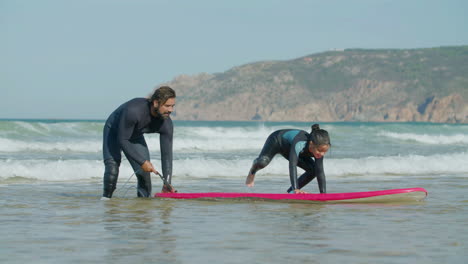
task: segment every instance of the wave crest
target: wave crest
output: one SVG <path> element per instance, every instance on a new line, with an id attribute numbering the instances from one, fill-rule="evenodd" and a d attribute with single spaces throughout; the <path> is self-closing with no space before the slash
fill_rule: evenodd
<path id="1" fill-rule="evenodd" d="M 391 175 L 404 177 L 418 175 L 428 176 L 433 175 L 468 175 L 467 152 L 447 155 L 420 156 L 416 155 L 403 156 L 371 157 L 352 159 L 326 159 L 324 164 L 327 179 L 334 180 L 344 177 L 360 179 L 364 178 L 373 179 L 382 179 Z M 101 179 L 105 168 L 101 160 L 92 160 L 0 160 L 0 179 L 6 179 L 16 177 L 21 177 L 46 181 L 71 181 Z M 243 183 L 252 163 L 252 159 L 241 159 L 235 160 L 219 159 L 195 158 L 174 160 L 174 182 L 188 178 L 205 178 L 216 177 L 236 179 Z M 278 156 L 264 169 L 258 172 L 257 177 L 282 177 L 289 178 L 288 161 Z M 128 163 L 123 160 L 120 171 L 120 180 L 134 173 Z M 156 169 L 160 168 L 160 160 L 153 160 Z M 298 168 L 298 176 L 303 172 Z"/>
<path id="2" fill-rule="evenodd" d="M 381 132 L 379 135 L 394 139 L 406 141 L 412 141 L 425 144 L 437 145 L 438 144 L 452 145 L 459 144 L 468 144 L 468 135 L 464 134 L 446 135 L 437 135 L 423 134 L 405 133 L 385 132 Z"/>

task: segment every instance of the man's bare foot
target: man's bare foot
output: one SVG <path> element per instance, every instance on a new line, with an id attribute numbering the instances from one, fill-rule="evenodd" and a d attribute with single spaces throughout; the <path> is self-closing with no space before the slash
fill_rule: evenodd
<path id="1" fill-rule="evenodd" d="M 255 174 L 249 173 L 249 174 L 246 179 L 246 182 L 245 183 L 247 187 L 252 187 L 254 186 L 254 182 Z"/>
<path id="2" fill-rule="evenodd" d="M 163 185 L 161 192 L 164 193 L 177 193 L 177 189 L 176 191 L 171 185 L 167 186 L 168 185 Z"/>

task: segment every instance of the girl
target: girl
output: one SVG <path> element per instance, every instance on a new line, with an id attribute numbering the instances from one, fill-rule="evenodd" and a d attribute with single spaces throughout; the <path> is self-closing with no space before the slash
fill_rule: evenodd
<path id="1" fill-rule="evenodd" d="M 280 154 L 289 161 L 289 171 L 291 186 L 288 190 L 289 193 L 306 193 L 300 189 L 313 180 L 316 176 L 320 193 L 326 193 L 326 183 L 323 165 L 323 158 L 325 154 L 329 149 L 331 145 L 329 136 L 327 131 L 320 128 L 318 124 L 314 124 L 310 134 L 303 130 L 289 129 L 284 129 L 275 131 L 268 137 L 260 154 L 254 161 L 246 180 L 246 184 L 249 188 L 254 186 L 255 173 L 269 164 L 271 160 L 276 154 Z M 297 165 L 305 171 L 298 179 L 297 174 Z"/>

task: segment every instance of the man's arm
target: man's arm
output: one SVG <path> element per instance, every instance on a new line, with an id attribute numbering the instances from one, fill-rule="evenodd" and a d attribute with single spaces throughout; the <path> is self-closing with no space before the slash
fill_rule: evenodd
<path id="1" fill-rule="evenodd" d="M 173 156 L 173 124 L 171 119 L 166 119 L 160 132 L 160 139 L 161 161 L 163 177 L 168 181 L 166 182 L 171 183 L 172 174 Z"/>
<path id="2" fill-rule="evenodd" d="M 129 140 L 130 140 L 138 121 L 137 114 L 132 111 L 128 109 L 123 109 L 123 110 L 120 116 L 118 134 L 118 139 L 123 151 L 127 155 L 133 159 L 141 166 L 146 160 L 139 152 L 135 151 L 132 145 Z"/>

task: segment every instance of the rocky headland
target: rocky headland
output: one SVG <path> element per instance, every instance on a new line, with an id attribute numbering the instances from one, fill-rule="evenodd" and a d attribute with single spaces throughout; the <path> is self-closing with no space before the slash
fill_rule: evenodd
<path id="1" fill-rule="evenodd" d="M 164 84 L 173 87 L 177 93 L 177 104 L 174 120 L 281 121 L 329 122 L 348 121 L 381 122 L 427 122 L 450 123 L 468 123 L 468 46 L 401 50 L 373 50 L 351 49 L 340 51 L 330 51 L 286 61 L 269 61 L 257 62 L 235 67 L 223 73 L 203 73 L 191 76 L 181 75 Z"/>

